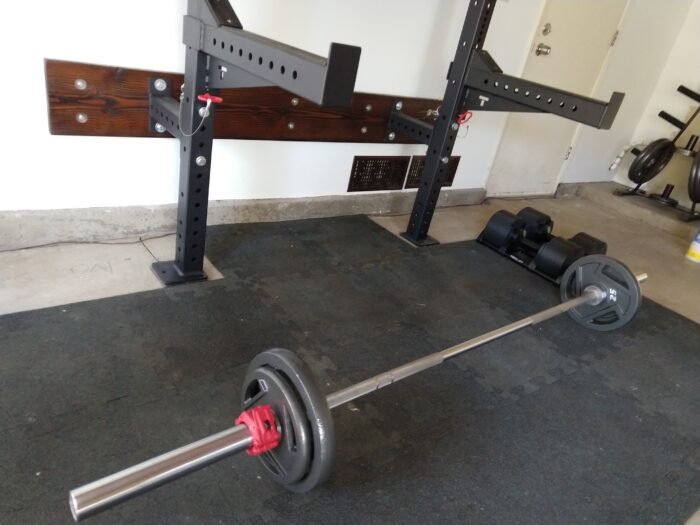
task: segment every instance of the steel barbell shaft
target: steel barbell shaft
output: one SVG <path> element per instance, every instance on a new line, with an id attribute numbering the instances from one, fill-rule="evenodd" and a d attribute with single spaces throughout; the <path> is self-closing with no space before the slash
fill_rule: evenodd
<path id="1" fill-rule="evenodd" d="M 599 302 L 605 299 L 605 292 L 594 286 L 588 286 L 580 296 L 494 330 L 439 352 L 418 359 L 355 384 L 329 395 L 327 399 L 328 405 L 332 409 L 337 407 L 442 363 L 475 348 L 525 328 L 539 323 L 564 313 L 583 304 Z M 637 282 L 642 283 L 649 277 L 644 273 L 636 276 Z"/>
<path id="2" fill-rule="evenodd" d="M 70 491 L 70 505 L 73 516 L 76 521 L 99 512 L 142 493 L 150 490 L 229 456 L 247 449 L 252 445 L 252 436 L 245 425 L 239 425 L 161 455 L 76 489 Z"/>
<path id="3" fill-rule="evenodd" d="M 76 489 L 70 492 L 70 504 L 73 515 L 76 520 L 92 515 L 116 504 L 246 449 L 252 445 L 252 436 L 244 425 L 234 427 L 151 459 Z M 595 287 L 588 287 L 580 296 L 449 348 L 418 359 L 331 394 L 326 399 L 330 409 L 335 408 L 435 366 L 482 345 L 564 313 L 582 304 L 604 299 L 604 292 Z M 636 276 L 640 283 L 647 279 L 646 273 Z"/>
<path id="4" fill-rule="evenodd" d="M 418 373 L 441 364 L 448 360 L 487 343 L 566 312 L 571 309 L 596 299 L 596 291 L 590 290 L 576 298 L 515 322 L 509 324 L 439 352 L 418 359 L 355 384 L 329 395 L 327 399 L 330 409 L 335 408 Z"/>

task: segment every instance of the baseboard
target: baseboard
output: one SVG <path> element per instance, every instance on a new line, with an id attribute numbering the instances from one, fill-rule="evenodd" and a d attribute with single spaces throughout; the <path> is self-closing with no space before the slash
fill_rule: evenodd
<path id="1" fill-rule="evenodd" d="M 63 241 L 94 241 L 159 234 L 175 230 L 176 205 L 169 205 L 26 211 L 0 211 L 0 251 Z M 209 204 L 208 225 L 255 222 L 270 222 L 349 215 L 396 214 L 410 213 L 415 197 L 415 191 L 315 197 L 311 198 L 213 201 Z M 485 189 L 444 189 L 440 196 L 438 207 L 458 206 L 482 203 L 485 198 Z"/>

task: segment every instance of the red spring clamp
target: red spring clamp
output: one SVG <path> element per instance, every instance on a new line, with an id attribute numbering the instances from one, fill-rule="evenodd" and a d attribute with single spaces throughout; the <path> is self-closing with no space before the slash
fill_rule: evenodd
<path id="1" fill-rule="evenodd" d="M 274 413 L 269 405 L 255 407 L 242 413 L 235 421 L 236 424 L 242 424 L 247 427 L 253 439 L 253 444 L 248 448 L 247 453 L 251 456 L 258 456 L 277 447 L 282 439 L 277 427 Z"/>
<path id="2" fill-rule="evenodd" d="M 199 101 L 203 102 L 207 102 L 211 101 L 211 103 L 219 104 L 223 102 L 223 98 L 216 96 L 212 95 L 209 93 L 205 93 L 197 97 Z"/>
<path id="3" fill-rule="evenodd" d="M 460 126 L 470 121 L 473 116 L 473 113 L 469 111 L 463 113 L 458 116 L 457 122 Z"/>

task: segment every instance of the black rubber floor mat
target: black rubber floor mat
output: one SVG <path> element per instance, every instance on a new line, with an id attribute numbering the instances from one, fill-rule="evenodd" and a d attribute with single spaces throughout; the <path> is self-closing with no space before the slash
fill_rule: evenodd
<path id="1" fill-rule="evenodd" d="M 257 352 L 277 345 L 295 350 L 309 363 L 328 393 L 398 364 L 448 346 L 558 302 L 557 291 L 538 277 L 473 242 L 414 249 L 362 216 L 271 224 L 216 226 L 209 230 L 208 255 L 226 279 L 0 317 L 0 524 L 71 524 L 67 495 L 70 489 L 231 425 L 239 410 L 240 387 L 247 364 Z M 636 320 L 619 332 L 606 334 L 587 331 L 563 316 L 506 338 L 335 411 L 338 455 L 331 481 L 307 495 L 290 494 L 267 479 L 258 463 L 244 455 L 228 459 L 90 519 L 91 524 L 156 523 L 349 523 L 603 524 L 682 523 L 700 504 L 700 326 L 646 300 Z"/>

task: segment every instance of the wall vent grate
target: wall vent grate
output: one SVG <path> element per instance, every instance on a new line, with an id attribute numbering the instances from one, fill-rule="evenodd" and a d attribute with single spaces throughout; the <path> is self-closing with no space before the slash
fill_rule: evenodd
<path id="1" fill-rule="evenodd" d="M 368 191 L 401 190 L 405 180 L 411 157 L 407 156 L 357 156 L 354 160 L 348 188 L 348 192 Z"/>
<path id="2" fill-rule="evenodd" d="M 423 174 L 426 158 L 425 156 L 414 156 L 411 163 L 405 187 L 407 189 L 418 188 Z M 450 161 L 447 167 L 445 178 L 442 185 L 444 187 L 452 187 L 454 180 L 461 158 L 460 156 L 455 156 L 450 158 Z"/>

